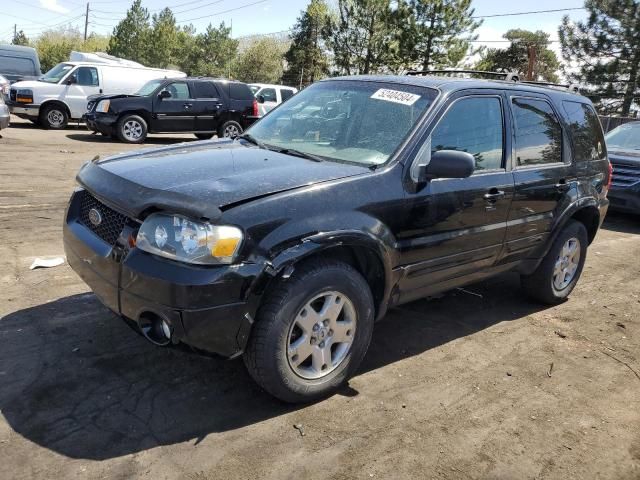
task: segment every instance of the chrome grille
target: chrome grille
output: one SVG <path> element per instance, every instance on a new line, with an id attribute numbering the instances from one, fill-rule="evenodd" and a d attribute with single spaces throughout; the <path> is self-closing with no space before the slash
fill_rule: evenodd
<path id="1" fill-rule="evenodd" d="M 640 163 L 627 162 L 616 159 L 610 159 L 613 169 L 613 174 L 612 185 L 623 187 L 627 187 L 640 182 Z"/>
<path id="2" fill-rule="evenodd" d="M 79 218 L 80 222 L 95 233 L 99 237 L 112 246 L 115 244 L 123 229 L 127 220 L 126 216 L 117 212 L 99 201 L 87 191 L 85 189 L 79 193 L 80 197 L 80 214 Z M 91 222 L 89 212 L 93 209 L 98 211 L 102 220 L 98 226 Z"/>
<path id="3" fill-rule="evenodd" d="M 89 101 L 87 105 L 87 112 L 91 112 L 93 109 L 96 103 L 95 101 Z"/>

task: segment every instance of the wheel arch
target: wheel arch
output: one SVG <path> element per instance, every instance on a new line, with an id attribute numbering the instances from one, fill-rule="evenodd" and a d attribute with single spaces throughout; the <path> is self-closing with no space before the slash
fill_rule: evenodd
<path id="1" fill-rule="evenodd" d="M 41 117 L 48 106 L 56 105 L 64 109 L 70 120 L 72 118 L 70 109 L 68 105 L 64 101 L 57 99 L 51 99 L 49 100 L 45 100 L 40 106 L 39 117 Z"/>
<path id="2" fill-rule="evenodd" d="M 377 321 L 383 317 L 387 310 L 392 289 L 394 274 L 392 267 L 392 259 L 393 253 L 390 246 L 372 235 L 361 231 L 338 231 L 336 232 L 325 232 L 305 238 L 295 245 L 282 251 L 271 260 L 267 269 L 267 278 L 263 279 L 259 288 L 261 296 L 267 294 L 279 281 L 286 281 L 300 265 L 318 258 L 338 260 L 351 266 L 361 274 L 370 287 L 374 300 L 375 316 Z"/>
<path id="3" fill-rule="evenodd" d="M 147 131 L 150 132 L 151 130 L 151 115 L 148 111 L 144 110 L 138 110 L 134 109 L 132 110 L 127 110 L 122 112 L 118 114 L 118 118 L 117 121 L 119 122 L 124 116 L 129 115 L 136 115 L 141 117 L 147 124 Z"/>

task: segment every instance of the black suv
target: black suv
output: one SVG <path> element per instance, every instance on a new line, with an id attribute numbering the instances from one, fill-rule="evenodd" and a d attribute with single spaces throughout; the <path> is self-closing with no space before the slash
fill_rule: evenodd
<path id="1" fill-rule="evenodd" d="M 507 271 L 520 272 L 523 289 L 537 300 L 552 304 L 565 300 L 581 275 L 588 248 L 603 221 L 608 205 L 606 196 L 611 176 L 601 125 L 589 100 L 570 91 L 511 82 L 419 76 L 360 76 L 324 80 L 307 88 L 271 112 L 238 138 L 124 154 L 85 164 L 76 177 L 81 187 L 71 197 L 64 225 L 64 242 L 69 264 L 89 284 L 101 301 L 156 345 L 184 344 L 228 357 L 243 356 L 250 375 L 270 393 L 288 402 L 306 401 L 329 394 L 356 372 L 370 344 L 374 323 L 391 307 Z"/>
<path id="2" fill-rule="evenodd" d="M 210 139 L 215 133 L 220 137 L 233 137 L 239 134 L 259 117 L 257 102 L 248 85 L 241 82 L 206 78 L 187 78 L 183 79 L 161 79 L 149 81 L 134 95 L 107 95 L 90 98 L 84 120 L 89 128 L 128 143 L 143 143 L 148 133 L 167 133 L 192 132 L 200 139 Z"/>

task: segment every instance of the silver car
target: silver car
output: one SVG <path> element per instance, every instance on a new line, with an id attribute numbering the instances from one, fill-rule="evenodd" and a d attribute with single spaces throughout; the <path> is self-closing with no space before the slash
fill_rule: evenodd
<path id="1" fill-rule="evenodd" d="M 8 127 L 9 126 L 10 118 L 10 114 L 8 106 L 5 104 L 4 100 L 3 95 L 0 95 L 0 130 Z"/>

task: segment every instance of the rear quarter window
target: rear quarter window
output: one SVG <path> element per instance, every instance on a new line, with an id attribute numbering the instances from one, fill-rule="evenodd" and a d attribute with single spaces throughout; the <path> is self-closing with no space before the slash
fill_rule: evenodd
<path id="1" fill-rule="evenodd" d="M 591 105 L 582 102 L 566 101 L 562 101 L 563 108 L 567 116 L 575 150 L 574 154 L 576 161 L 595 160 L 600 160 L 606 158 L 605 142 L 599 118 Z"/>
<path id="2" fill-rule="evenodd" d="M 253 101 L 254 97 L 248 85 L 243 83 L 229 82 L 229 95 L 231 99 L 238 100 L 242 100 Z"/>

